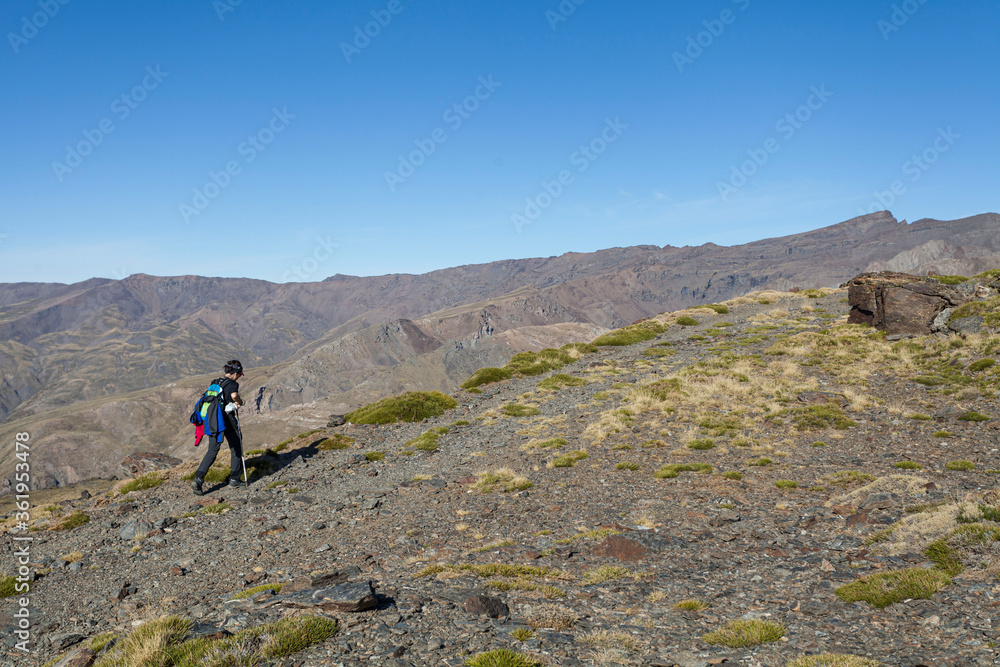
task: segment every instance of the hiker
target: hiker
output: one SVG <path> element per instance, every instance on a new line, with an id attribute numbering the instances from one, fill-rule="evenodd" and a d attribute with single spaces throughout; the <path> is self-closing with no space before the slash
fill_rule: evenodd
<path id="1" fill-rule="evenodd" d="M 243 368 L 239 360 L 230 360 L 224 366 L 224 377 L 214 381 L 213 385 L 221 387 L 219 394 L 219 404 L 222 410 L 222 424 L 218 434 L 210 437 L 208 450 L 195 474 L 192 484 L 192 488 L 196 495 L 202 495 L 204 479 L 219 453 L 223 432 L 230 449 L 231 467 L 229 487 L 243 487 L 247 485 L 241 478 L 242 444 L 237 419 L 232 413 L 245 403 L 239 394 L 238 379 L 243 376 Z"/>

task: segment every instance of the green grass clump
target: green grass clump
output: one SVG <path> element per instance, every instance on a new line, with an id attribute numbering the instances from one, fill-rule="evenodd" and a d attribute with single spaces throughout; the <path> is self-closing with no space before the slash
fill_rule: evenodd
<path id="1" fill-rule="evenodd" d="M 907 470 L 922 470 L 923 466 L 917 462 L 909 461 L 902 461 L 892 464 L 897 468 Z"/>
<path id="2" fill-rule="evenodd" d="M 268 489 L 272 489 L 281 487 L 289 485 L 287 481 L 276 481 L 271 483 L 267 486 Z"/>
<path id="3" fill-rule="evenodd" d="M 729 314 L 730 310 L 726 305 L 722 304 L 711 304 L 704 306 L 700 306 L 714 310 L 718 314 Z"/>
<path id="4" fill-rule="evenodd" d="M 510 493 L 529 489 L 533 487 L 533 483 L 525 477 L 516 475 L 514 472 L 508 469 L 502 469 L 491 472 L 487 471 L 479 473 L 477 482 L 470 489 L 482 493 L 490 493 L 497 490 Z"/>
<path id="5" fill-rule="evenodd" d="M 868 483 L 876 479 L 872 474 L 850 470 L 844 470 L 822 476 L 822 481 L 832 486 L 846 487 L 851 485 Z"/>
<path id="6" fill-rule="evenodd" d="M 236 594 L 233 599 L 247 599 L 263 591 L 271 590 L 278 594 L 284 585 L 283 583 L 274 583 L 272 584 L 266 584 L 247 589 Z"/>
<path id="7" fill-rule="evenodd" d="M 941 571 L 950 576 L 956 576 L 962 572 L 964 568 L 962 564 L 959 551 L 951 547 L 946 539 L 942 539 L 931 543 L 925 551 L 925 555 L 928 560 L 934 563 Z"/>
<path id="8" fill-rule="evenodd" d="M 680 610 L 698 612 L 703 610 L 709 607 L 709 605 L 701 600 L 693 599 L 685 599 L 675 604 L 674 607 Z"/>
<path id="9" fill-rule="evenodd" d="M 732 648 L 739 648 L 778 641 L 785 635 L 785 627 L 772 621 L 760 620 L 743 621 L 739 620 L 733 620 L 720 629 L 702 636 L 702 641 L 711 645 L 722 645 Z"/>
<path id="10" fill-rule="evenodd" d="M 627 568 L 620 566 L 605 565 L 584 573 L 584 580 L 588 585 L 592 585 L 618 579 L 635 576 L 633 572 Z"/>
<path id="11" fill-rule="evenodd" d="M 96 653 L 99 653 L 104 650 L 111 641 L 115 639 L 118 635 L 113 632 L 104 632 L 93 637 L 86 642 L 88 647 Z"/>
<path id="12" fill-rule="evenodd" d="M 957 285 L 969 281 L 969 278 L 958 275 L 934 275 L 936 276 L 931 276 L 931 278 L 945 285 Z"/>
<path id="13" fill-rule="evenodd" d="M 971 364 L 968 368 L 969 371 L 975 373 L 981 372 L 989 369 L 995 366 L 996 362 L 993 358 L 988 358 L 986 359 L 982 359 Z"/>
<path id="14" fill-rule="evenodd" d="M 640 469 L 639 464 L 632 462 L 628 461 L 618 462 L 615 467 L 619 470 L 623 470 L 636 471 Z"/>
<path id="15" fill-rule="evenodd" d="M 338 433 L 322 441 L 316 446 L 318 450 L 322 451 L 343 450 L 350 449 L 351 445 L 355 442 L 354 438 Z"/>
<path id="16" fill-rule="evenodd" d="M 918 413 L 914 413 L 909 416 L 910 419 L 915 420 L 926 421 L 930 421 L 934 418 L 926 414 Z"/>
<path id="17" fill-rule="evenodd" d="M 161 485 L 165 481 L 163 475 L 157 472 L 150 472 L 134 479 L 119 488 L 118 493 L 123 495 L 135 491 L 145 490 L 155 488 Z"/>
<path id="18" fill-rule="evenodd" d="M 991 419 L 989 416 L 973 411 L 969 411 L 957 418 L 961 421 L 972 422 L 983 422 L 988 421 Z"/>
<path id="19" fill-rule="evenodd" d="M 662 479 L 670 479 L 678 477 L 681 472 L 696 472 L 706 474 L 713 472 L 713 467 L 707 463 L 693 463 L 689 464 L 668 464 L 660 468 L 654 475 L 655 478 Z"/>
<path id="20" fill-rule="evenodd" d="M 868 575 L 852 583 L 837 588 L 835 592 L 838 597 L 845 602 L 865 601 L 873 607 L 880 609 L 907 599 L 930 599 L 933 594 L 951 583 L 951 579 L 945 572 L 935 569 L 910 568 L 891 572 Z"/>
<path id="21" fill-rule="evenodd" d="M 514 355 L 503 368 L 492 367 L 480 369 L 460 386 L 470 392 L 477 391 L 480 386 L 502 381 L 516 377 L 531 377 L 538 376 L 550 371 L 557 370 L 586 354 L 597 352 L 598 347 L 585 343 L 570 343 L 559 349 L 547 348 L 537 352 L 526 352 Z"/>
<path id="22" fill-rule="evenodd" d="M 567 444 L 567 440 L 559 437 L 555 437 L 537 443 L 537 447 L 545 449 L 559 449 Z"/>
<path id="23" fill-rule="evenodd" d="M 502 411 L 505 415 L 513 417 L 520 417 L 535 416 L 541 414 L 541 411 L 536 407 L 527 406 L 516 404 L 510 404 L 503 406 Z"/>
<path id="24" fill-rule="evenodd" d="M 493 367 L 487 367 L 478 370 L 463 383 L 460 387 L 467 390 L 479 387 L 483 385 L 500 382 L 509 379 L 513 376 L 512 372 L 503 368 Z"/>
<path id="25" fill-rule="evenodd" d="M 804 656 L 787 663 L 784 667 L 883 667 L 879 661 L 846 654 L 838 654 L 824 653 L 818 655 Z"/>
<path id="26" fill-rule="evenodd" d="M 579 461 L 589 458 L 589 454 L 586 452 L 581 450 L 577 450 L 563 455 L 552 460 L 547 467 L 555 468 L 572 467 Z"/>
<path id="27" fill-rule="evenodd" d="M 553 390 L 558 390 L 563 387 L 572 386 L 582 386 L 588 383 L 585 379 L 566 374 L 556 374 L 544 379 L 537 384 L 540 389 Z"/>
<path id="28" fill-rule="evenodd" d="M 710 439 L 698 439 L 694 440 L 688 444 L 688 448 L 693 450 L 702 451 L 709 450 L 715 447 L 715 442 Z"/>
<path id="29" fill-rule="evenodd" d="M 696 326 L 700 323 L 697 320 L 689 316 L 680 316 L 676 321 L 678 325 L 685 326 Z"/>
<path id="30" fill-rule="evenodd" d="M 68 516 L 61 522 L 52 528 L 51 530 L 72 530 L 84 525 L 90 521 L 90 517 L 82 511 L 77 510 Z"/>
<path id="31" fill-rule="evenodd" d="M 593 340 L 591 345 L 598 346 L 627 346 L 650 340 L 667 331 L 668 327 L 660 322 L 648 320 L 609 332 Z"/>
<path id="32" fill-rule="evenodd" d="M 820 405 L 813 405 L 802 407 L 785 409 L 778 412 L 769 414 L 765 418 L 777 424 L 782 424 L 785 417 L 790 418 L 797 430 L 802 431 L 818 430 L 832 427 L 841 430 L 847 429 L 856 426 L 855 422 L 847 417 L 840 407 L 831 403 Z"/>
<path id="33" fill-rule="evenodd" d="M 365 454 L 366 459 L 370 462 L 377 462 L 382 461 L 385 457 L 385 453 L 378 451 L 370 451 Z"/>
<path id="34" fill-rule="evenodd" d="M 15 576 L 10 576 L 6 577 L 0 578 L 0 598 L 5 598 L 12 597 L 19 594 L 17 590 L 17 585 L 18 583 Z M 28 591 L 23 591 L 20 593 L 27 592 Z"/>
<path id="35" fill-rule="evenodd" d="M 798 483 L 792 480 L 777 480 L 774 484 L 776 488 L 783 489 L 793 489 L 798 487 Z"/>
<path id="36" fill-rule="evenodd" d="M 773 460 L 765 457 L 748 461 L 748 465 L 758 467 L 762 467 L 767 466 L 773 464 Z"/>
<path id="37" fill-rule="evenodd" d="M 447 410 L 457 407 L 457 402 L 452 398 L 440 392 L 407 392 L 398 396 L 387 398 L 344 415 L 346 420 L 355 424 L 386 424 L 398 422 L 417 422 L 426 418 L 440 416 Z"/>
<path id="38" fill-rule="evenodd" d="M 297 616 L 249 629 L 221 639 L 207 638 L 186 640 L 193 623 L 173 615 L 150 621 L 140 626 L 127 635 L 98 660 L 95 667 L 192 667 L 204 665 L 219 667 L 231 665 L 255 665 L 296 653 L 335 635 L 338 629 L 336 621 L 320 616 Z"/>
<path id="39" fill-rule="evenodd" d="M 983 316 L 985 320 L 985 324 L 990 327 L 994 327 L 1000 325 L 1000 296 L 982 301 L 971 301 L 957 308 L 951 315 L 949 319 L 949 323 L 962 318 L 974 316 Z"/>
<path id="40" fill-rule="evenodd" d="M 933 436 L 939 438 L 948 438 L 953 436 L 950 432 L 943 430 L 939 430 L 934 433 Z"/>
<path id="41" fill-rule="evenodd" d="M 412 447 L 419 451 L 432 452 L 437 451 L 439 447 L 438 441 L 440 440 L 441 434 L 433 430 L 430 430 L 406 442 L 406 447 Z"/>
<path id="42" fill-rule="evenodd" d="M 498 649 L 478 654 L 465 659 L 463 664 L 469 667 L 543 667 L 542 663 L 528 656 L 506 649 Z M 533 632 L 529 631 L 529 636 L 533 636 Z"/>
<path id="43" fill-rule="evenodd" d="M 957 460 L 946 463 L 945 469 L 951 471 L 969 471 L 974 469 L 975 465 L 973 462 L 965 460 Z"/>
<path id="44" fill-rule="evenodd" d="M 727 471 L 722 474 L 723 478 L 731 480 L 735 480 L 737 481 L 742 480 L 743 476 L 741 472 L 735 471 Z"/>
<path id="45" fill-rule="evenodd" d="M 819 441 L 817 441 L 812 444 L 812 447 L 819 448 L 825 447 L 827 446 L 825 442 Z"/>
<path id="46" fill-rule="evenodd" d="M 655 346 L 648 349 L 643 354 L 647 356 L 659 358 L 663 358 L 673 356 L 678 353 L 675 350 L 668 347 Z"/>
<path id="47" fill-rule="evenodd" d="M 613 535 L 620 535 L 621 531 L 609 528 L 581 532 L 568 538 L 559 539 L 554 542 L 557 544 L 571 544 L 577 541 L 582 540 L 599 541 Z"/>
<path id="48" fill-rule="evenodd" d="M 233 509 L 232 506 L 225 503 L 217 503 L 215 504 L 206 506 L 198 512 L 202 514 L 215 514 L 217 515 Z"/>
<path id="49" fill-rule="evenodd" d="M 527 377 L 535 377 L 560 368 L 575 361 L 576 357 L 567 350 L 561 349 L 546 348 L 538 352 L 525 352 L 514 355 L 504 368 L 514 376 Z"/>

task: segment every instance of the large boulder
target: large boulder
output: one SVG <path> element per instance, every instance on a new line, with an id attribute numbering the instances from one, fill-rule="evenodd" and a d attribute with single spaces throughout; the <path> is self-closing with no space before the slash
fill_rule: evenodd
<path id="1" fill-rule="evenodd" d="M 180 465 L 182 461 L 173 457 L 158 453 L 135 453 L 126 457 L 119 465 L 122 472 L 128 477 L 136 477 L 150 472 L 169 469 Z"/>
<path id="2" fill-rule="evenodd" d="M 952 286 L 943 284 L 937 280 L 902 273 L 881 272 L 861 274 L 847 283 L 850 307 L 849 323 L 867 324 L 892 334 L 922 335 L 932 333 L 935 320 L 942 311 L 962 305 L 971 297 Z"/>

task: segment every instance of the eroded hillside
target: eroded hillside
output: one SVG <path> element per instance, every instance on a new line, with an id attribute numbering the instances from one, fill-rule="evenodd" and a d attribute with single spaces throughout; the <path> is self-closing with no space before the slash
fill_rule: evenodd
<path id="1" fill-rule="evenodd" d="M 39 662 L 93 645 L 100 665 L 111 664 L 135 621 L 176 615 L 168 651 L 178 665 L 194 650 L 184 637 L 216 635 L 215 656 L 256 655 L 277 665 L 561 665 L 594 664 L 653 665 L 988 665 L 999 660 L 1000 554 L 998 334 L 940 335 L 892 341 L 871 328 L 846 324 L 846 292 L 825 290 L 799 293 L 756 293 L 708 308 L 669 313 L 587 343 L 511 359 L 507 366 L 479 372 L 455 395 L 455 407 L 421 422 L 320 429 L 278 442 L 250 439 L 252 485 L 244 491 L 214 485 L 206 497 L 194 497 L 186 480 L 197 460 L 111 493 L 54 503 L 39 495 L 33 515 L 33 613 Z M 309 641 L 291 642 L 288 658 L 273 647 L 288 634 Z M 375 608 L 354 613 L 337 606 L 367 601 Z M 9 563 L 14 546 L 10 531 L 2 539 Z M 213 479 L 221 481 L 229 464 L 220 461 Z"/>

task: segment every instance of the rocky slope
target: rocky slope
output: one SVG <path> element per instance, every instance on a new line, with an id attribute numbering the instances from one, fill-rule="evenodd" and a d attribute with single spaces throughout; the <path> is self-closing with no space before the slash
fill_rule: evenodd
<path id="1" fill-rule="evenodd" d="M 521 349 L 509 340 L 527 341 L 526 328 L 552 326 L 545 338 L 559 344 L 580 334 L 571 325 L 607 330 L 670 309 L 729 298 L 753 289 L 834 286 L 867 268 L 882 266 L 934 267 L 967 273 L 1000 253 L 1000 218 L 994 213 L 951 222 L 924 220 L 906 225 L 885 211 L 807 233 L 726 248 L 712 245 L 690 248 L 644 246 L 460 267 L 417 276 L 333 277 L 321 283 L 280 285 L 260 281 L 186 277 L 160 278 L 138 275 L 119 281 L 94 280 L 76 285 L 0 285 L 0 418 L 0 452 L 4 457 L 0 477 L 10 477 L 9 434 L 26 430 L 37 432 L 48 483 L 64 483 L 112 472 L 122 450 L 148 449 L 169 453 L 184 446 L 188 406 L 222 360 L 236 356 L 254 370 L 245 388 L 261 411 L 280 422 L 263 430 L 349 408 L 408 387 L 451 390 L 476 367 L 495 363 Z M 503 332 L 515 332 L 510 339 L 495 338 Z M 91 454 L 82 463 L 78 450 Z"/>
<path id="2" fill-rule="evenodd" d="M 37 664 L 72 652 L 97 635 L 120 637 L 139 621 L 171 613 L 197 621 L 198 636 L 250 629 L 289 615 L 319 613 L 338 620 L 337 634 L 272 665 L 460 665 L 466 656 L 506 648 L 548 665 L 608 664 L 701 667 L 720 664 L 779 666 L 821 652 L 858 655 L 892 667 L 1000 664 L 1000 559 L 997 364 L 1000 336 L 939 335 L 889 342 L 869 328 L 846 325 L 846 291 L 818 295 L 759 293 L 729 302 L 730 313 L 701 309 L 662 316 L 653 339 L 622 347 L 604 347 L 547 376 L 517 379 L 456 394 L 459 407 L 422 423 L 333 428 L 305 434 L 283 445 L 253 439 L 248 446 L 281 450 L 251 459 L 259 474 L 247 491 L 215 487 L 203 498 L 194 497 L 182 475 L 194 468 L 194 459 L 168 473 L 155 489 L 57 501 L 35 492 L 32 621 L 38 641 L 30 660 L 10 651 L 10 665 Z M 910 592 L 884 608 L 844 600 L 844 587 L 871 575 L 932 576 L 936 590 Z M 712 633 L 734 619 L 779 624 L 781 639 L 739 647 L 711 643 Z M 363 602 L 369 580 L 377 593 L 372 610 L 333 611 L 334 600 Z M 10 521 L 0 543 L 10 572 L 18 529 Z M 984 542 L 961 543 L 962 526 L 980 526 Z M 79 511 L 90 520 L 76 529 L 51 531 Z M 13 607 L 8 603 L 0 620 L 10 647 Z M 239 601 L 235 594 L 265 584 L 285 584 Z M 926 551 L 937 540 L 951 547 Z"/>

